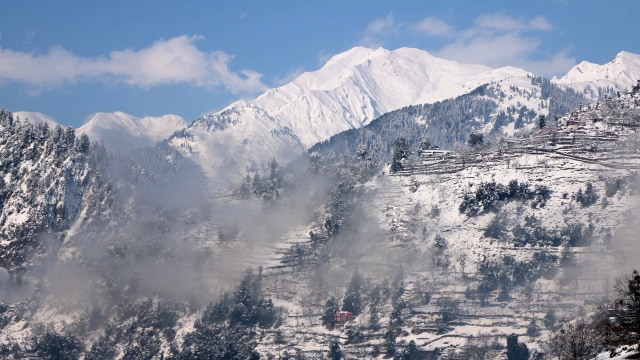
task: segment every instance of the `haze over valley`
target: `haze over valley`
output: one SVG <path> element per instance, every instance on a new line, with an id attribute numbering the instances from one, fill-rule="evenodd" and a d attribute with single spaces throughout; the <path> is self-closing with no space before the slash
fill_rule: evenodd
<path id="1" fill-rule="evenodd" d="M 290 24 L 296 11 L 277 5 L 206 5 L 199 2 L 163 7 L 147 19 L 140 5 L 120 5 L 122 18 L 110 26 L 114 8 L 77 6 L 87 18 L 69 17 L 74 24 L 50 24 L 44 10 L 57 14 L 62 10 L 28 3 L 13 7 L 0 34 L 0 139 L 0 358 L 19 359 L 632 359 L 640 352 L 640 282 L 637 241 L 639 200 L 640 55 L 629 35 L 627 18 L 635 4 L 619 2 L 629 9 L 584 9 L 568 2 L 549 1 L 539 14 L 523 6 L 488 3 L 493 12 L 458 3 L 426 9 L 423 4 L 385 5 L 375 1 L 366 9 L 344 4 L 344 11 L 360 15 L 347 22 L 332 2 L 332 15 L 311 4 L 301 4 L 298 22 Z M 601 23 L 603 40 L 560 13 L 619 20 L 617 29 Z M 105 40 L 81 40 L 73 30 L 91 27 Z M 28 25 L 40 30 L 45 23 L 61 43 L 52 43 L 42 29 L 25 38 Z M 327 46 L 311 60 L 300 54 Z M 265 26 L 278 19 L 286 30 Z M 586 48 L 603 47 L 587 56 Z M 621 47 L 610 52 L 609 42 Z"/>

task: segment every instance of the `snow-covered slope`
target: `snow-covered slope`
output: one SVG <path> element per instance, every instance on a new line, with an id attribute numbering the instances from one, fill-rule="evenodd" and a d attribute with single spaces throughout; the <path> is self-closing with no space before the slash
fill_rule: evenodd
<path id="1" fill-rule="evenodd" d="M 553 82 L 559 85 L 564 85 L 569 86 L 596 100 L 602 92 L 608 89 L 612 91 L 623 91 L 635 85 L 640 78 L 640 55 L 622 51 L 610 62 L 603 65 L 596 64 L 584 61 L 574 67 L 565 75 L 559 78 L 554 77 Z"/>
<path id="2" fill-rule="evenodd" d="M 336 133 L 351 128 L 362 126 L 384 113 L 412 104 L 432 102 L 457 96 L 502 75 L 494 73 L 492 69 L 479 65 L 467 65 L 435 57 L 422 50 L 407 48 L 390 51 L 382 48 L 372 49 L 357 47 L 333 57 L 318 71 L 305 73 L 290 83 L 279 88 L 269 90 L 252 102 L 295 131 L 307 147 Z M 228 108 L 246 106 L 243 102 L 231 104 Z"/>
<path id="3" fill-rule="evenodd" d="M 78 133 L 83 134 L 87 134 L 92 140 L 103 140 L 108 149 L 126 150 L 143 147 L 152 146 L 158 142 L 168 137 L 174 132 L 187 126 L 186 120 L 179 116 L 175 115 L 165 115 L 158 117 L 148 117 L 138 118 L 132 115 L 121 112 L 116 112 L 112 113 L 97 113 L 91 116 L 87 122 L 78 129 Z"/>
<path id="4" fill-rule="evenodd" d="M 409 105 L 435 102 L 468 93 L 481 85 L 501 82 L 504 88 L 518 87 L 523 83 L 530 85 L 529 73 L 520 69 L 509 67 L 494 69 L 485 66 L 465 64 L 438 58 L 422 50 L 407 48 L 402 48 L 392 51 L 380 48 L 376 49 L 357 47 L 332 57 L 320 70 L 305 73 L 286 85 L 269 90 L 254 100 L 235 102 L 219 112 L 197 120 L 183 132 L 174 135 L 169 143 L 176 148 L 182 149 L 204 168 L 211 177 L 218 177 L 222 172 L 231 179 L 242 178 L 248 169 L 257 169 L 274 158 L 284 163 L 294 159 L 303 150 L 340 132 L 365 125 L 380 115 Z M 221 169 L 220 153 L 233 154 L 232 168 L 225 166 Z"/>
<path id="5" fill-rule="evenodd" d="M 13 113 L 14 117 L 24 120 L 30 121 L 34 123 L 47 123 L 50 127 L 54 127 L 60 124 L 52 118 L 42 113 L 38 112 L 18 111 Z"/>

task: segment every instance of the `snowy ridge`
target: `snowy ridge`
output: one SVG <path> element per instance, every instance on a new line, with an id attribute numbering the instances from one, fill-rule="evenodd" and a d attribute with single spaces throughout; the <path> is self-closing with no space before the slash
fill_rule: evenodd
<path id="1" fill-rule="evenodd" d="M 116 112 L 112 113 L 97 113 L 91 116 L 87 122 L 77 130 L 79 134 L 86 134 L 93 140 L 100 140 L 104 141 L 106 146 L 111 149 L 126 150 L 151 146 L 166 138 L 176 131 L 187 126 L 186 120 L 179 116 L 175 115 L 165 115 L 158 117 L 148 117 L 138 118 L 132 115 L 121 112 Z"/>
<path id="2" fill-rule="evenodd" d="M 299 156 L 303 150 L 302 144 L 293 132 L 256 106 L 250 105 L 245 107 L 228 109 L 214 116 L 209 116 L 198 119 L 188 128 L 176 133 L 168 140 L 170 145 L 197 161 L 205 173 L 209 175 L 214 187 L 219 186 L 223 187 L 240 179 L 249 171 L 258 171 L 263 163 L 275 159 L 289 159 Z M 253 122 L 247 119 L 258 118 L 264 120 Z"/>
<path id="3" fill-rule="evenodd" d="M 54 127 L 60 124 L 57 121 L 50 117 L 42 113 L 38 112 L 18 111 L 13 113 L 16 118 L 20 118 L 22 120 L 27 120 L 32 122 L 36 124 L 41 123 L 47 123 L 49 127 Z"/>
<path id="4" fill-rule="evenodd" d="M 480 85 L 499 80 L 514 73 L 515 68 L 493 69 L 480 65 L 470 65 L 437 58 L 422 50 L 407 48 L 402 48 L 392 51 L 380 48 L 372 49 L 358 47 L 333 57 L 319 70 L 302 74 L 290 83 L 275 89 L 271 89 L 251 102 L 236 102 L 225 109 L 241 107 L 254 104 L 298 134 L 304 146 L 308 147 L 339 132 L 365 125 L 380 115 L 408 105 L 434 102 L 467 93 Z"/>
<path id="5" fill-rule="evenodd" d="M 153 200 L 146 207 L 144 183 L 140 183 L 141 197 L 121 198 L 102 174 L 111 173 L 86 136 L 75 137 L 71 128 L 46 132 L 44 126 L 13 122 L 9 113 L 1 113 L 5 208 L 3 248 L 12 261 L 9 271 L 24 264 L 27 254 L 9 252 L 38 242 L 38 225 L 51 230 L 52 240 L 64 241 L 54 260 L 65 270 L 77 261 L 79 276 L 62 277 L 72 287 L 55 280 L 59 273 L 31 271 L 23 281 L 1 285 L 36 293 L 37 301 L 14 302 L 4 309 L 0 341 L 14 358 L 54 356 L 66 338 L 77 358 L 196 358 L 223 358 L 215 351 L 230 348 L 243 355 L 254 351 L 263 359 L 294 353 L 307 358 L 326 358 L 338 348 L 347 358 L 381 359 L 411 351 L 423 358 L 470 359 L 475 352 L 503 356 L 506 336 L 517 334 L 533 355 L 560 324 L 596 309 L 598 299 L 637 258 L 636 223 L 640 161 L 637 132 L 640 94 L 638 90 L 580 108 L 557 120 L 557 125 L 523 131 L 520 136 L 456 152 L 431 149 L 409 156 L 398 171 L 376 171 L 362 175 L 371 164 L 360 157 L 316 158 L 316 172 L 310 167 L 299 168 L 301 174 L 273 174 L 270 180 L 284 179 L 293 186 L 283 186 L 280 199 L 268 204 L 260 193 L 222 194 L 209 203 L 174 208 Z M 268 116 L 263 109 L 251 105 L 198 120 L 191 128 L 176 133 L 170 142 L 196 157 L 209 149 L 197 147 L 209 141 L 239 141 L 265 149 L 280 143 L 302 144 L 288 128 L 273 116 L 263 129 L 234 139 L 228 135 L 256 129 L 244 116 Z M 540 89 L 535 81 L 512 87 L 513 78 L 488 84 L 470 95 L 492 99 L 503 95 L 511 105 L 535 106 L 523 102 Z M 340 304 L 351 307 L 356 318 L 344 324 L 332 317 Z M 221 154 L 208 153 L 211 161 L 236 160 L 241 157 L 221 142 Z M 235 321 L 248 306 L 264 316 L 265 322 Z M 168 188 L 163 186 L 148 188 L 172 206 Z M 76 232 L 85 220 L 108 224 L 106 233 L 85 222 L 85 232 Z M 84 297 L 69 291 L 85 286 L 90 289 Z M 244 271 L 247 286 L 234 290 Z M 232 294 L 215 301 L 219 289 Z M 339 176 L 330 184 L 315 178 Z M 94 327 L 86 327 L 88 319 L 101 318 Z M 206 300 L 187 303 L 192 294 Z M 134 205 L 118 211 L 119 203 Z M 136 174 L 148 173 L 143 165 Z M 153 177 L 131 176 L 142 181 Z M 175 174 L 190 178 L 183 170 Z"/>
<path id="6" fill-rule="evenodd" d="M 222 173 L 232 181 L 238 181 L 249 170 L 255 171 L 274 158 L 284 164 L 296 158 L 301 151 L 342 131 L 362 127 L 384 113 L 414 104 L 430 103 L 456 97 L 470 92 L 484 84 L 500 83 L 506 91 L 505 98 L 514 99 L 510 94 L 512 89 L 521 86 L 531 89 L 531 73 L 512 67 L 494 69 L 481 65 L 464 64 L 435 57 L 419 49 L 403 48 L 392 51 L 380 48 L 376 49 L 357 47 L 332 57 L 320 70 L 305 73 L 286 85 L 269 90 L 254 100 L 235 102 L 219 112 L 196 120 L 188 129 L 173 136 L 169 143 L 195 160 L 214 179 Z M 221 169 L 222 154 L 231 154 L 233 160 L 228 159 Z"/>
<path id="7" fill-rule="evenodd" d="M 622 51 L 610 62 L 603 65 L 596 64 L 584 61 L 574 67 L 565 75 L 559 78 L 555 77 L 552 80 L 555 84 L 568 86 L 596 100 L 599 96 L 599 88 L 604 90 L 623 91 L 635 85 L 640 78 L 640 55 Z"/>

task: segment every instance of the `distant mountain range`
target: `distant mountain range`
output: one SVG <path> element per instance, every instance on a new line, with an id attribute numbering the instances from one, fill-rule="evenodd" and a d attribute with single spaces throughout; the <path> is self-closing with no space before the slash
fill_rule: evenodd
<path id="1" fill-rule="evenodd" d="M 554 77 L 552 80 L 555 84 L 567 86 L 583 93 L 591 99 L 595 100 L 602 96 L 606 90 L 613 91 L 624 90 L 636 84 L 640 77 L 640 55 L 622 51 L 609 63 L 602 65 L 592 63 L 584 61 L 575 66 L 565 75 L 559 78 Z"/>
<path id="2" fill-rule="evenodd" d="M 210 178 L 220 180 L 221 186 L 235 182 L 251 172 L 266 171 L 266 164 L 275 159 L 282 163 L 287 163 L 315 144 L 343 131 L 363 127 L 385 113 L 412 105 L 430 104 L 468 94 L 482 86 L 487 86 L 494 91 L 496 106 L 486 119 L 478 119 L 478 123 L 466 127 L 466 131 L 513 133 L 519 126 L 530 126 L 537 115 L 549 115 L 550 102 L 555 101 L 558 108 L 572 108 L 572 104 L 558 104 L 562 99 L 551 99 L 542 90 L 535 74 L 519 68 L 509 67 L 494 69 L 483 65 L 465 64 L 439 58 L 419 49 L 403 48 L 391 51 L 382 48 L 374 49 L 357 47 L 332 57 L 320 70 L 304 73 L 286 85 L 268 90 L 255 99 L 238 101 L 215 113 L 198 119 L 188 126 L 185 120 L 175 115 L 139 119 L 121 112 L 95 114 L 77 131 L 105 141 L 108 148 L 127 149 L 150 146 L 168 137 L 168 144 L 196 162 Z M 600 65 L 584 62 L 577 65 L 564 76 L 552 79 L 551 84 L 578 92 L 586 102 L 634 85 L 640 77 L 640 55 L 621 51 L 611 63 Z M 35 121 L 42 121 L 47 116 L 30 114 Z M 497 129 L 495 120 L 502 114 L 510 115 L 501 119 Z M 428 121 L 423 119 L 423 126 L 429 126 Z"/>
<path id="3" fill-rule="evenodd" d="M 175 132 L 187 126 L 188 122 L 183 118 L 177 115 L 165 115 L 157 117 L 146 117 L 138 118 L 132 115 L 122 112 L 106 113 L 102 112 L 91 115 L 86 123 L 77 129 L 78 134 L 87 134 L 91 140 L 104 141 L 107 148 L 120 151 L 128 151 L 133 149 L 152 146 L 165 139 Z M 14 117 L 36 123 L 46 123 L 52 128 L 60 124 L 52 118 L 42 113 L 25 111 L 14 112 Z"/>
<path id="4" fill-rule="evenodd" d="M 137 118 L 131 115 L 121 112 L 115 112 L 113 113 L 96 113 L 82 126 L 77 130 L 81 134 L 86 134 L 92 139 L 98 139 L 103 140 L 108 148 L 124 150 L 152 146 L 168 137 L 176 131 L 182 129 L 188 125 L 187 121 L 181 117 L 176 115 L 165 115 L 157 117 L 149 117 Z"/>
<path id="5" fill-rule="evenodd" d="M 251 101 L 239 102 L 187 125 L 180 117 L 138 118 L 124 113 L 96 114 L 82 129 L 62 128 L 45 114 L 0 110 L 0 353 L 2 358 L 230 358 L 237 359 L 287 357 L 325 358 L 342 350 L 351 357 L 390 358 L 392 352 L 404 358 L 457 356 L 467 358 L 498 350 L 505 356 L 504 339 L 520 333 L 519 343 L 537 353 L 566 321 L 592 310 L 617 277 L 635 265 L 638 196 L 640 93 L 637 89 L 584 106 L 594 96 L 604 96 L 635 83 L 634 55 L 624 54 L 609 68 L 606 87 L 595 74 L 590 81 L 578 76 L 548 80 L 518 68 L 492 69 L 443 61 L 416 50 L 383 51 L 358 48 L 333 58 L 326 67 Z M 286 168 L 262 165 L 275 157 L 282 164 L 305 150 L 307 154 Z M 486 134 L 484 143 L 465 144 L 471 131 Z M 353 312 L 355 320 L 343 325 L 338 310 Z M 538 128 L 540 114 L 561 125 Z M 345 78 L 334 72 L 321 73 L 341 61 Z M 233 191 L 210 193 L 233 183 Z M 338 97 L 346 103 L 332 115 Z M 112 151 L 89 137 L 102 138 Z M 598 321 L 601 332 L 613 328 Z M 244 173 L 250 173 L 242 183 L 234 183 Z M 586 93 L 578 86 L 591 82 Z"/>

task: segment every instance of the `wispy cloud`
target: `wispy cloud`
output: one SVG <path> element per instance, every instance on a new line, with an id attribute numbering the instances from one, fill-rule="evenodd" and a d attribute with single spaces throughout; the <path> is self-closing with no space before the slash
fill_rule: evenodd
<path id="1" fill-rule="evenodd" d="M 305 68 L 303 67 L 297 67 L 291 70 L 283 76 L 279 76 L 274 79 L 274 84 L 277 86 L 281 86 L 286 84 L 292 81 L 298 77 L 305 72 Z"/>
<path id="2" fill-rule="evenodd" d="M 483 64 L 496 67 L 510 65 L 521 67 L 541 75 L 547 76 L 565 72 L 576 63 L 575 59 L 569 56 L 567 50 L 560 51 L 546 56 L 536 57 L 542 46 L 541 33 L 551 31 L 553 27 L 551 23 L 543 17 L 525 18 L 516 18 L 503 13 L 484 14 L 477 18 L 473 27 L 460 31 L 453 41 L 445 45 L 434 53 L 439 56 L 464 62 Z"/>
<path id="3" fill-rule="evenodd" d="M 61 47 L 54 47 L 44 54 L 24 52 L 0 48 L 0 81 L 13 81 L 27 84 L 40 89 L 88 80 L 114 82 L 121 82 L 134 86 L 148 88 L 156 85 L 186 83 L 194 86 L 207 88 L 222 87 L 233 94 L 261 91 L 267 87 L 261 82 L 261 74 L 251 70 L 231 71 L 228 65 L 233 57 L 221 51 L 204 52 L 196 47 L 196 42 L 203 38 L 199 36 L 179 36 L 166 40 L 159 40 L 148 47 L 140 49 L 126 49 L 112 52 L 107 56 L 91 58 L 78 56 Z"/>
<path id="4" fill-rule="evenodd" d="M 482 64 L 494 67 L 510 65 L 521 67 L 541 75 L 549 76 L 565 72 L 576 63 L 575 58 L 571 57 L 567 49 L 548 54 L 543 54 L 543 35 L 553 30 L 553 25 L 545 18 L 541 16 L 529 18 L 512 16 L 503 12 L 479 15 L 471 27 L 465 28 L 457 28 L 451 23 L 438 17 L 430 16 L 412 23 L 397 21 L 392 15 L 371 21 L 366 28 L 360 44 L 367 46 L 382 46 L 394 36 L 426 36 L 443 40 L 444 44 L 434 49 L 427 49 L 437 56 L 462 62 Z"/>
<path id="5" fill-rule="evenodd" d="M 494 13 L 492 14 L 488 14 L 480 15 L 476 20 L 477 26 L 482 29 L 489 29 L 501 31 L 528 31 L 533 30 L 548 31 L 552 29 L 552 25 L 543 17 L 535 17 L 531 19 L 521 18 L 515 18 L 503 13 Z"/>
<path id="6" fill-rule="evenodd" d="M 382 39 L 390 35 L 392 35 L 398 32 L 398 27 L 392 14 L 390 14 L 383 18 L 377 19 L 370 22 L 365 29 L 362 37 L 359 43 L 361 45 L 374 48 L 382 45 Z"/>
<path id="7" fill-rule="evenodd" d="M 416 32 L 429 36 L 433 36 L 442 37 L 450 36 L 454 34 L 454 28 L 445 21 L 435 17 L 428 17 L 416 23 L 413 27 Z"/>

